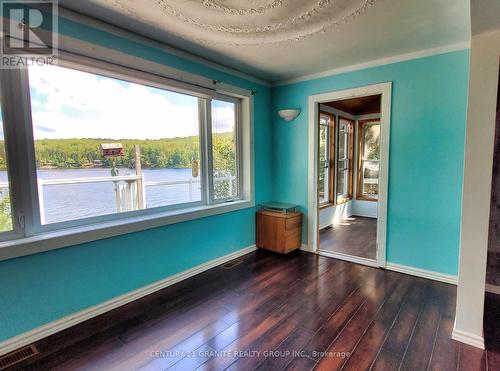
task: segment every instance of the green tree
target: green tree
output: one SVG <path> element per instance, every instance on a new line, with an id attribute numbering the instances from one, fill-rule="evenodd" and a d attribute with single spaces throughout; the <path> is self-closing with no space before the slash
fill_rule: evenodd
<path id="1" fill-rule="evenodd" d="M 12 219 L 10 203 L 10 198 L 8 194 L 3 196 L 0 201 L 0 231 L 7 231 L 12 229 Z"/>

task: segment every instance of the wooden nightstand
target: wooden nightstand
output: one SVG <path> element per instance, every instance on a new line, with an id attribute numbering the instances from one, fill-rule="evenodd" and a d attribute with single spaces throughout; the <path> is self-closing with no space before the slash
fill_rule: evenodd
<path id="1" fill-rule="evenodd" d="M 261 210 L 257 212 L 256 221 L 256 243 L 257 247 L 267 249 L 276 252 L 285 254 L 296 249 L 300 248 L 301 244 L 302 218 L 302 213 L 298 212 L 291 212 L 285 213 L 267 210 Z"/>

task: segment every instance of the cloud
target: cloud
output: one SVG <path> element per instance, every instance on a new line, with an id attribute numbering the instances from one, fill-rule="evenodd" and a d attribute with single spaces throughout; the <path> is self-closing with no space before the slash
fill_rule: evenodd
<path id="1" fill-rule="evenodd" d="M 37 126 L 36 124 L 35 129 L 42 132 L 46 132 L 50 133 L 55 132 L 55 129 L 42 126 L 38 125 Z"/>
<path id="2" fill-rule="evenodd" d="M 29 74 L 32 99 L 34 132 L 35 139 L 94 138 L 127 139 L 153 139 L 199 135 L 198 113 L 198 99 L 185 95 L 69 69 L 51 66 L 30 67 Z M 217 132 L 231 131 L 234 124 L 234 109 L 229 105 L 220 103 L 214 111 L 214 120 L 216 120 Z"/>
<path id="3" fill-rule="evenodd" d="M 232 103 L 221 101 L 214 101 L 212 104 L 212 116 L 213 124 L 212 131 L 215 133 L 221 133 L 235 130 L 234 129 L 235 121 L 234 104 Z"/>

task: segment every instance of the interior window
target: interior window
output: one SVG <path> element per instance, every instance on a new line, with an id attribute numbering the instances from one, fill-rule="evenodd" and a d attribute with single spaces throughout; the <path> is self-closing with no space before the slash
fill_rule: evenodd
<path id="1" fill-rule="evenodd" d="M 49 224 L 118 213 L 160 207 L 172 207 L 201 201 L 200 152 L 200 141 L 199 98 L 150 86 L 72 69 L 53 66 L 29 67 L 29 77 L 41 223 Z"/>
<path id="2" fill-rule="evenodd" d="M 374 200 L 378 200 L 378 194 L 380 150 L 380 124 L 379 119 L 375 121 L 362 121 L 359 123 L 360 127 L 359 131 L 360 147 L 360 160 L 358 176 L 358 187 L 357 198 L 361 199 Z"/>
<path id="3" fill-rule="evenodd" d="M 318 181 L 319 202 L 320 206 L 328 205 L 333 203 L 333 175 L 334 153 L 333 149 L 334 141 L 334 116 L 326 113 L 320 113 L 319 130 L 319 158 Z"/>
<path id="4" fill-rule="evenodd" d="M 354 121 L 345 118 L 339 117 L 338 130 L 337 153 L 337 204 L 347 200 L 352 196 L 351 192 L 352 188 L 352 169 L 353 147 L 353 133 Z"/>
<path id="5" fill-rule="evenodd" d="M 212 147 L 213 169 L 213 197 L 216 201 L 238 197 L 240 188 L 239 183 L 238 164 L 239 156 L 236 119 L 237 117 L 237 106 L 235 102 L 222 100 L 212 100 Z"/>
<path id="6" fill-rule="evenodd" d="M 10 231 L 13 229 L 13 222 L 11 205 L 9 175 L 8 177 L 6 154 L 5 148 L 4 131 L 4 127 L 2 115 L 2 110 L 0 105 L 0 233 Z"/>

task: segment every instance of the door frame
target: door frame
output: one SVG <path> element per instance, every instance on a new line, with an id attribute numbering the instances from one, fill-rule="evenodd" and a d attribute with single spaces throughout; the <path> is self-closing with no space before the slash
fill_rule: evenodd
<path id="1" fill-rule="evenodd" d="M 391 115 L 392 81 L 378 84 L 355 88 L 312 95 L 308 97 L 309 126 L 308 131 L 308 221 L 307 227 L 308 235 L 307 251 L 308 251 L 368 265 L 386 267 L 387 220 L 388 194 L 390 129 Z M 333 253 L 325 253 L 319 249 L 318 226 L 319 215 L 318 210 L 318 190 L 317 186 L 318 166 L 318 134 L 319 104 L 331 101 L 369 96 L 381 94 L 381 114 L 380 163 L 377 236 L 377 257 L 375 262 L 369 259 L 353 257 L 349 255 Z"/>

